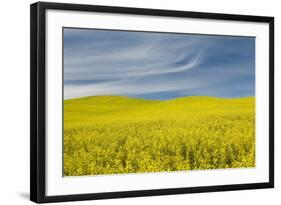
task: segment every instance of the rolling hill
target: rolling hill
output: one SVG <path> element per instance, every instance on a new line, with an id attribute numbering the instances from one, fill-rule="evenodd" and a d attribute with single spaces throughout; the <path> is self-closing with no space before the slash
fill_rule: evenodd
<path id="1" fill-rule="evenodd" d="M 112 174 L 144 172 L 175 171 L 201 169 L 238 168 L 255 166 L 255 97 L 226 99 L 204 96 L 184 97 L 165 101 L 155 100 L 147 100 L 122 96 L 95 96 L 68 100 L 64 100 L 64 175 L 69 176 L 103 174 Z"/>

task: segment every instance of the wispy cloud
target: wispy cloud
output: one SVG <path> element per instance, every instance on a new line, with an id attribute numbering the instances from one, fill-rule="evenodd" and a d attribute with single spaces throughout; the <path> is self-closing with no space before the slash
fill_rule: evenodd
<path id="1" fill-rule="evenodd" d="M 180 90 L 205 89 L 209 86 L 219 84 L 218 82 L 228 83 L 228 81 L 245 77 L 249 77 L 249 82 L 254 83 L 254 38 L 249 38 L 208 36 L 139 32 L 110 31 L 98 30 L 64 29 L 64 74 L 65 84 L 64 88 L 65 98 L 70 98 L 95 95 L 135 95 L 144 96 L 149 93 L 168 92 L 176 92 L 181 93 Z"/>

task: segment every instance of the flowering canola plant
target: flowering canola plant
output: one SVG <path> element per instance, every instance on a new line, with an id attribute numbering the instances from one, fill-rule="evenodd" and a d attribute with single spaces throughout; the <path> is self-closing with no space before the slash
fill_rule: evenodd
<path id="1" fill-rule="evenodd" d="M 96 96 L 65 100 L 64 103 L 64 176 L 72 176 L 129 173 L 179 171 L 214 169 L 255 167 L 255 97 L 239 98 L 218 98 L 202 96 L 194 97 L 183 97 L 165 101 L 140 99 L 121 96 Z"/>

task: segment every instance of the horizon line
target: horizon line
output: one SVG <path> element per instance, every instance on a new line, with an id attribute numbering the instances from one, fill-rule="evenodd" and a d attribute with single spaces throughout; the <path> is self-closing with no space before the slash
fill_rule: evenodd
<path id="1" fill-rule="evenodd" d="M 135 97 L 123 95 L 95 95 L 91 96 L 88 96 L 78 97 L 63 99 L 64 101 L 69 100 L 81 99 L 86 98 L 103 97 L 121 97 L 126 98 L 137 99 L 151 101 L 166 101 L 178 99 L 182 98 L 195 97 L 205 97 L 221 99 L 233 99 L 250 98 L 255 98 L 255 96 L 250 96 L 232 97 L 220 97 L 209 95 L 190 95 L 178 97 L 166 99 L 148 99 L 139 97 Z"/>

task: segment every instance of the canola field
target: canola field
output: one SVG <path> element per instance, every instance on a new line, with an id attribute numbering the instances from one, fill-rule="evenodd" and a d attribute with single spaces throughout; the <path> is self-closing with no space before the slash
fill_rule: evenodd
<path id="1" fill-rule="evenodd" d="M 225 98 L 203 97 L 186 97 L 163 101 L 142 99 L 119 96 L 95 96 L 68 100 L 64 100 L 64 176 L 72 176 L 131 173 L 194 170 L 255 167 L 255 97 L 229 99 Z"/>

